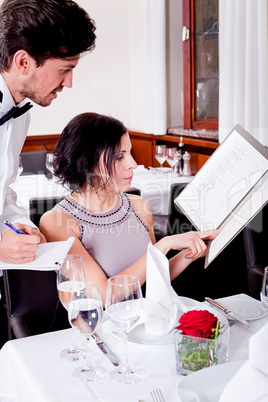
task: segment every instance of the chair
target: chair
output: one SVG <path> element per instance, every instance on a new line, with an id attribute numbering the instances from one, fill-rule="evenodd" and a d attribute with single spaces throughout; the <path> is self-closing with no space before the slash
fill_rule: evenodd
<path id="1" fill-rule="evenodd" d="M 5 299 L 7 312 L 8 332 L 8 339 L 14 339 L 47 332 L 53 329 L 52 324 L 54 319 L 54 315 L 58 301 L 58 297 L 56 283 L 56 273 L 52 271 L 16 270 L 4 270 L 3 275 L 5 294 Z"/>
<path id="2" fill-rule="evenodd" d="M 205 258 L 201 258 L 191 263 L 189 267 L 178 276 L 172 283 L 174 290 L 180 295 L 192 298 L 202 302 L 206 296 L 213 298 L 218 298 L 241 293 L 248 293 L 248 289 L 246 267 L 246 261 L 242 231 L 216 258 L 205 270 L 204 263 Z M 176 204 L 174 204 L 174 200 L 183 189 L 186 184 L 173 184 L 171 188 L 171 201 L 168 228 L 168 234 L 184 233 L 195 229 L 191 223 Z M 168 254 L 168 258 L 172 257 L 177 252 L 172 252 Z"/>
<path id="3" fill-rule="evenodd" d="M 23 152 L 21 153 L 21 157 L 23 168 L 23 170 L 22 175 L 41 174 L 45 174 L 46 176 L 48 172 L 46 168 L 46 157 L 47 151 L 34 151 L 30 152 Z"/>
<path id="4" fill-rule="evenodd" d="M 257 299 L 260 299 L 260 292 L 262 284 L 263 274 L 264 269 L 268 264 L 267 242 L 268 236 L 268 202 L 263 208 L 243 230 L 245 250 L 246 255 L 247 275 L 248 279 L 249 295 Z"/>
<path id="5" fill-rule="evenodd" d="M 184 233 L 189 231 L 196 230 L 192 224 L 177 205 L 174 201 L 181 192 L 186 187 L 187 183 L 176 183 L 171 185 L 170 193 L 171 191 L 169 208 L 168 225 L 167 231 L 168 235 L 179 233 Z"/>
<path id="6" fill-rule="evenodd" d="M 31 198 L 29 201 L 29 207 L 30 213 L 29 215 L 32 222 L 38 227 L 39 227 L 40 218 L 45 212 L 50 210 L 65 197 L 63 196 L 60 196 L 56 197 L 49 197 Z"/>
<path id="7" fill-rule="evenodd" d="M 140 197 L 141 193 L 141 190 L 135 187 L 131 187 L 128 191 L 125 192 L 128 194 L 132 194 L 139 195 Z"/>

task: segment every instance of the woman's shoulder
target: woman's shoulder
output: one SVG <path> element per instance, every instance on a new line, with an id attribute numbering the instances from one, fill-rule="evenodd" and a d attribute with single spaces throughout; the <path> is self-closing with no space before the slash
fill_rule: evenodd
<path id="1" fill-rule="evenodd" d="M 49 211 L 45 212 L 42 216 L 40 220 L 39 226 L 40 230 L 48 239 L 52 236 L 55 237 L 56 233 L 60 236 L 60 234 L 65 233 L 72 235 L 72 233 L 69 233 L 70 229 L 75 233 L 79 234 L 79 226 L 77 221 L 63 210 L 56 205 L 55 204 L 54 208 Z"/>
<path id="2" fill-rule="evenodd" d="M 40 220 L 40 224 L 46 224 L 56 222 L 63 222 L 68 219 L 75 219 L 71 217 L 70 217 L 68 213 L 57 204 L 51 209 L 43 214 Z"/>
<path id="3" fill-rule="evenodd" d="M 139 195 L 133 194 L 128 194 L 127 192 L 127 195 L 131 202 L 133 207 L 135 210 L 144 207 L 142 206 L 150 205 L 148 201 L 148 200 L 143 197 Z"/>
<path id="4" fill-rule="evenodd" d="M 146 199 L 141 196 L 133 194 L 127 194 L 131 202 L 132 206 L 134 210 L 147 224 L 151 222 L 152 214 L 150 205 L 147 199 Z"/>

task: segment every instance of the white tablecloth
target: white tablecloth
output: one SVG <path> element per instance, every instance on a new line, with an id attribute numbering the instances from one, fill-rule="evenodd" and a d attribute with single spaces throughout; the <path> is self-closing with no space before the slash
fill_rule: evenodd
<path id="1" fill-rule="evenodd" d="M 137 402 L 141 399 L 147 402 L 152 402 L 150 391 L 156 388 L 161 388 L 166 402 L 179 402 L 177 391 L 178 385 L 185 378 L 176 373 L 174 344 L 163 345 L 151 345 L 128 342 L 129 360 L 130 364 L 141 366 L 146 372 L 146 377 L 142 380 L 133 385 L 119 385 L 113 382 L 107 377 L 92 383 L 86 383 L 72 376 L 73 368 L 80 364 L 63 361 L 59 356 L 59 352 L 64 348 L 70 346 L 71 338 L 71 330 L 65 330 L 6 342 L 0 352 L 0 401 L 39 402 L 86 402 L 90 401 L 113 402 Z M 250 322 L 253 324 L 252 328 L 248 328 L 237 322 L 230 329 L 230 339 L 229 358 L 230 362 L 242 359 L 241 364 L 248 356 L 248 344 L 250 336 L 257 332 L 268 320 L 268 315 L 260 319 Z M 103 337 L 120 360 L 124 355 L 123 342 L 113 335 L 104 332 Z M 91 342 L 94 359 L 94 363 L 99 363 L 106 366 L 109 371 L 114 367 L 93 342 Z M 8 397 L 11 399 L 5 399 L 4 396 Z M 228 363 L 225 368 L 228 370 Z M 223 303 L 225 299 L 220 299 Z"/>
<path id="2" fill-rule="evenodd" d="M 145 169 L 135 172 L 131 186 L 139 188 L 143 197 L 147 199 L 150 203 L 153 215 L 167 215 L 169 211 L 170 197 L 170 186 L 174 183 L 188 183 L 193 177 L 189 177 L 175 176 L 174 174 L 168 173 L 153 172 Z M 29 198 L 39 197 L 66 196 L 70 191 L 61 185 L 55 180 L 48 180 L 45 175 L 39 174 L 41 175 L 30 175 L 20 176 L 12 186 L 12 188 L 16 191 L 18 198 L 18 204 L 28 212 L 29 212 Z"/>
<path id="3" fill-rule="evenodd" d="M 135 171 L 134 169 L 134 175 L 131 186 L 141 189 L 141 195 L 149 201 L 152 211 L 153 215 L 168 215 L 169 211 L 170 201 L 170 189 L 172 184 L 177 183 L 189 183 L 192 179 L 192 177 L 178 176 L 171 172 L 162 174 L 158 171 L 154 170 L 155 171 L 144 169 L 144 173 L 141 173 L 139 170 Z"/>

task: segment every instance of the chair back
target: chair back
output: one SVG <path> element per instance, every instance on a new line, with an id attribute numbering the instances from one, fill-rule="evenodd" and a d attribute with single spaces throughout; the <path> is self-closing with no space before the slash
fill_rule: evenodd
<path id="1" fill-rule="evenodd" d="M 52 271 L 16 270 L 3 270 L 3 275 L 7 313 L 8 325 L 8 339 L 13 339 L 48 332 L 53 321 L 56 308 L 59 299 L 58 298 L 56 282 L 56 273 Z"/>
<path id="2" fill-rule="evenodd" d="M 23 175 L 40 174 L 44 174 L 46 175 L 48 173 L 46 167 L 46 157 L 47 151 L 34 151 L 30 152 L 23 152 L 21 153 L 21 157 L 23 168 L 22 176 Z"/>
<path id="3" fill-rule="evenodd" d="M 186 183 L 176 183 L 171 185 L 170 194 L 169 216 L 168 219 L 168 235 L 183 233 L 195 230 L 192 224 L 177 205 L 174 201 L 177 197 L 187 185 Z"/>
<path id="4" fill-rule="evenodd" d="M 4 285 L 8 324 L 8 335 L 9 339 L 18 338 L 43 333 L 55 329 L 67 328 L 69 326 L 66 317 L 67 314 L 63 307 L 58 318 L 55 315 L 59 309 L 59 302 L 56 283 L 56 273 L 52 271 L 18 270 L 3 270 Z M 34 198 L 30 199 L 30 218 L 36 226 L 39 226 L 39 222 L 42 215 L 47 211 L 53 208 L 55 204 L 62 200 L 64 196 L 56 197 Z M 61 319 L 61 328 L 55 328 L 58 323 Z M 57 323 L 54 322 L 57 318 Z"/>
<path id="5" fill-rule="evenodd" d="M 50 197 L 43 197 L 31 198 L 29 201 L 30 219 L 38 228 L 41 216 L 46 212 L 50 210 L 58 203 L 64 198 L 64 196 L 52 197 L 54 196 Z"/>
<path id="6" fill-rule="evenodd" d="M 128 191 L 125 192 L 128 194 L 132 194 L 139 195 L 140 197 L 141 193 L 141 190 L 135 187 L 131 187 Z"/>
<path id="7" fill-rule="evenodd" d="M 243 230 L 244 241 L 246 258 L 248 281 L 249 291 L 249 295 L 257 299 L 260 299 L 260 294 L 262 283 L 264 269 L 268 264 L 267 242 L 268 236 L 268 202 L 263 208 Z"/>
<path id="8" fill-rule="evenodd" d="M 172 283 L 174 290 L 180 295 L 192 298 L 200 301 L 204 301 L 205 297 L 218 298 L 241 293 L 248 293 L 246 266 L 246 260 L 242 233 L 240 233 L 219 255 L 205 270 L 204 267 L 205 257 L 192 262 L 189 267 L 178 276 Z M 171 186 L 170 209 L 168 227 L 168 231 L 169 235 L 185 233 L 196 230 L 192 224 L 180 209 L 174 202 L 175 199 L 187 184 L 174 184 Z M 177 252 L 172 252 L 168 254 L 169 259 Z"/>

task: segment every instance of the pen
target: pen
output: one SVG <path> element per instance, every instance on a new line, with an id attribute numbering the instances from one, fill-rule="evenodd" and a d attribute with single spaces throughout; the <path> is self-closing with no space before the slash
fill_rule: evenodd
<path id="1" fill-rule="evenodd" d="M 4 221 L 4 224 L 14 231 L 19 234 L 23 234 L 26 235 L 26 233 L 16 228 L 11 224 L 7 221 Z"/>

